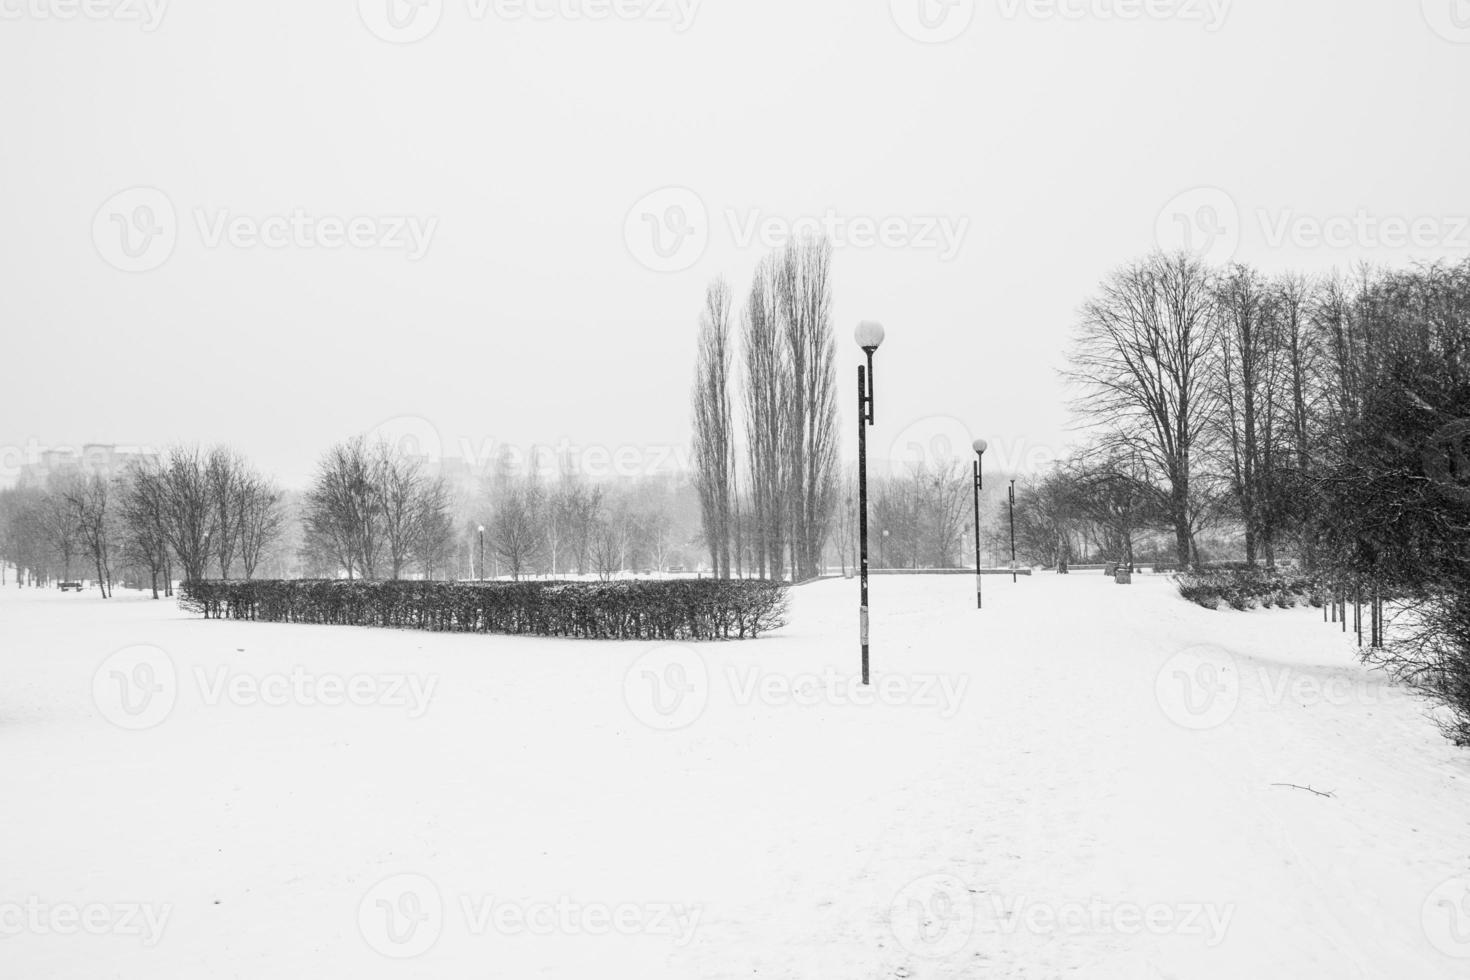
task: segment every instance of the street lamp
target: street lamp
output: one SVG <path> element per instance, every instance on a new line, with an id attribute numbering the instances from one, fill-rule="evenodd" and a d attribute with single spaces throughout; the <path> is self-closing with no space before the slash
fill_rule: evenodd
<path id="1" fill-rule="evenodd" d="M 484 583 L 484 541 L 485 527 L 480 524 L 478 528 L 479 540 L 479 582 Z"/>
<path id="2" fill-rule="evenodd" d="M 890 530 L 885 528 L 881 531 L 880 543 L 879 564 L 881 569 L 885 569 L 889 567 L 886 563 L 886 542 L 890 535 Z"/>
<path id="3" fill-rule="evenodd" d="M 866 428 L 874 424 L 874 402 L 873 355 L 885 338 L 884 326 L 875 321 L 861 321 L 855 332 L 855 340 L 866 356 L 866 366 L 858 365 L 859 426 L 858 441 L 859 524 L 860 548 L 860 631 L 862 674 L 862 684 L 870 684 L 869 641 L 869 599 L 867 533 L 867 481 Z"/>
<path id="4" fill-rule="evenodd" d="M 1015 498 L 1015 480 L 1011 478 L 1010 482 L 1008 504 L 1009 509 L 1011 564 L 1013 576 L 1013 583 L 1017 582 L 1014 510 Z"/>
<path id="5" fill-rule="evenodd" d="M 989 446 L 985 439 L 978 439 L 972 444 L 977 457 L 974 466 L 974 497 L 975 545 L 977 610 L 983 608 L 981 558 L 980 519 L 980 493 L 983 488 L 983 456 Z"/>

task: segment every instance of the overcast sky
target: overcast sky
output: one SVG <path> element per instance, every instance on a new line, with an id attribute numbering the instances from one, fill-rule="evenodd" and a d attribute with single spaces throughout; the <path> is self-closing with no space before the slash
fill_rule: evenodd
<path id="1" fill-rule="evenodd" d="M 117 0 L 0 0 L 0 251 L 4 386 L 0 439 L 12 464 L 21 447 L 228 441 L 288 482 L 301 482 L 329 443 L 385 423 L 437 434 L 447 452 L 533 442 L 685 453 L 696 321 L 706 281 L 723 274 L 742 297 L 754 265 L 793 226 L 833 232 L 844 437 L 852 444 L 856 321 L 879 318 L 889 331 L 878 361 L 877 450 L 986 435 L 1001 467 L 1060 451 L 1071 437 L 1057 373 L 1077 308 L 1107 271 L 1158 246 L 1189 245 L 1274 270 L 1464 256 L 1470 247 L 1466 163 L 1470 158 L 1470 4 L 1462 0 L 1061 0 L 615 0 L 469 0 L 193 3 Z"/>

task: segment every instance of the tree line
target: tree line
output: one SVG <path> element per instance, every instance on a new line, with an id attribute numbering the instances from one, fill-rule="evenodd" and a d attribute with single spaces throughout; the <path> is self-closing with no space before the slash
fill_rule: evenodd
<path id="1" fill-rule="evenodd" d="M 1184 567 L 1219 558 L 1272 567 L 1284 556 L 1311 567 L 1330 566 L 1342 559 L 1344 527 L 1361 537 L 1356 515 L 1341 511 L 1341 488 L 1368 480 L 1370 456 L 1362 455 L 1363 432 L 1400 444 L 1426 484 L 1458 485 L 1429 472 L 1444 454 L 1434 448 L 1437 429 L 1395 432 L 1405 417 L 1445 427 L 1459 419 L 1455 388 L 1469 328 L 1470 262 L 1395 270 L 1359 269 L 1313 277 L 1291 272 L 1271 276 L 1242 263 L 1215 269 L 1186 254 L 1154 254 L 1115 271 L 1082 306 L 1065 376 L 1074 385 L 1076 418 L 1089 438 L 1048 472 L 1023 480 L 1017 491 L 1018 544 L 1029 561 L 1063 566 L 1077 553 L 1128 562 L 1137 544 Z"/>
<path id="2" fill-rule="evenodd" d="M 1470 260 L 1309 276 L 1294 272 L 1270 274 L 1241 263 L 1215 269 L 1186 254 L 1156 254 L 1122 267 L 1103 282 L 1081 310 L 1067 372 L 1091 438 L 1081 449 L 1023 485 L 1018 503 L 1018 535 L 1028 559 L 1064 567 L 1091 540 L 1111 560 L 1132 562 L 1136 539 L 1156 553 L 1162 535 L 1174 564 L 1191 568 L 1222 557 L 1269 570 L 1288 558 L 1328 591 L 1390 599 L 1398 611 L 1396 641 L 1370 653 L 1443 699 L 1456 711 L 1455 737 L 1470 741 L 1470 399 Z"/>
<path id="3" fill-rule="evenodd" d="M 709 285 L 699 322 L 698 349 L 692 393 L 692 478 L 699 497 L 702 534 L 716 576 L 746 575 L 800 581 L 819 575 L 834 524 L 838 492 L 836 352 L 832 328 L 832 247 L 829 240 L 794 240 L 759 263 L 740 311 L 737 336 L 731 287 L 721 278 Z"/>
<path id="4" fill-rule="evenodd" d="M 107 474 L 76 465 L 50 472 L 43 481 L 25 482 L 0 492 L 0 563 L 16 568 L 17 585 L 43 585 L 70 580 L 80 570 L 90 572 L 102 597 L 112 596 L 115 579 L 124 577 L 149 584 L 154 597 L 171 593 L 176 571 L 186 580 L 202 578 L 212 570 L 226 579 L 236 572 L 250 579 L 282 528 L 281 491 L 233 450 L 220 446 L 205 452 L 196 448 L 174 447 L 157 460 L 132 462 L 123 473 Z"/>
<path id="5" fill-rule="evenodd" d="M 264 567 L 276 578 L 383 580 L 593 575 L 606 580 L 628 572 L 678 572 L 698 553 L 697 503 L 692 485 L 675 475 L 593 483 L 569 468 L 552 476 L 519 472 L 510 452 L 468 485 L 449 483 L 433 461 L 358 436 L 334 445 L 322 454 L 306 488 L 285 492 L 229 447 L 169 449 L 157 460 L 135 461 L 118 474 L 73 465 L 0 491 L 0 568 L 14 566 L 18 585 L 48 585 L 85 577 L 108 597 L 116 580 L 171 596 L 175 581 L 256 578 Z"/>

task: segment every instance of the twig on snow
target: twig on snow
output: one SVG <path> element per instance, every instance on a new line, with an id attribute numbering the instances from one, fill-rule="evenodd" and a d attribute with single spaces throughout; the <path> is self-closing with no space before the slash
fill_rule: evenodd
<path id="1" fill-rule="evenodd" d="M 1321 797 L 1330 798 L 1335 798 L 1335 794 L 1331 792 L 1324 792 L 1316 790 L 1309 786 L 1302 786 L 1292 783 L 1273 783 L 1272 786 L 1281 787 L 1293 788 L 1309 792 Z"/>

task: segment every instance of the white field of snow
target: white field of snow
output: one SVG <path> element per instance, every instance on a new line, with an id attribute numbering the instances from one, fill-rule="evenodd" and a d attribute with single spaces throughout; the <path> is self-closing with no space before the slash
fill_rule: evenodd
<path id="1" fill-rule="evenodd" d="M 872 586 L 875 688 L 855 694 L 857 584 L 844 580 L 795 590 L 789 627 L 755 643 L 667 646 L 200 621 L 164 599 L 0 592 L 0 743 L 7 787 L 0 827 L 0 976 L 20 978 L 663 978 L 724 977 L 1445 978 L 1470 977 L 1470 755 L 1443 742 L 1420 701 L 1358 667 L 1346 638 L 1314 611 L 1210 612 L 1184 603 L 1162 577 L 1120 588 L 1098 574 L 985 580 L 987 608 L 976 611 L 968 577 L 875 577 Z"/>

